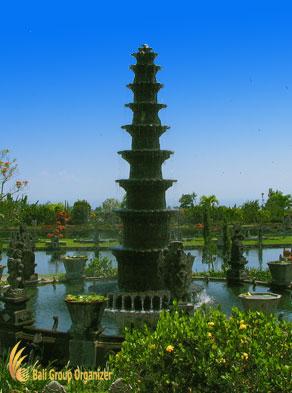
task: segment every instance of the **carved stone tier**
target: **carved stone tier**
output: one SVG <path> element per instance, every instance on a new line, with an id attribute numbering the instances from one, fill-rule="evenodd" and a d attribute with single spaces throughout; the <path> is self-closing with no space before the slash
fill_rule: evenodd
<path id="1" fill-rule="evenodd" d="M 118 284 L 120 289 L 127 291 L 141 291 L 165 289 L 162 277 L 159 276 L 159 256 L 162 249 L 152 250 L 140 250 L 128 249 L 121 247 L 113 248 L 113 253 L 119 262 L 118 265 Z"/>
<path id="2" fill-rule="evenodd" d="M 162 69 L 162 68 L 163 67 L 152 64 L 135 64 L 137 65 L 132 65 L 129 67 L 135 74 L 134 83 L 157 83 L 156 80 L 156 75 L 158 71 Z"/>
<path id="3" fill-rule="evenodd" d="M 157 94 L 160 89 L 163 88 L 163 84 L 157 83 L 148 83 L 142 82 L 144 83 L 138 83 L 128 84 L 127 86 L 134 94 L 134 102 L 141 102 L 139 103 L 146 102 L 151 102 L 156 103 L 157 101 Z"/>
<path id="4" fill-rule="evenodd" d="M 170 233 L 169 229 L 171 216 L 175 213 L 170 210 L 135 210 L 125 209 L 118 211 L 118 215 L 121 217 L 123 224 L 123 246 L 127 248 L 144 250 L 163 249 L 168 246 L 170 239 Z"/>
<path id="5" fill-rule="evenodd" d="M 130 108 L 133 112 L 133 123 L 136 124 L 152 124 L 161 125 L 161 122 L 158 116 L 158 112 L 162 109 L 168 107 L 164 104 L 152 103 L 130 103 L 125 105 L 125 106 Z"/>
<path id="6" fill-rule="evenodd" d="M 135 292 L 113 293 L 108 293 L 107 295 L 109 299 L 106 307 L 106 311 L 112 310 L 113 311 L 117 310 L 122 311 L 134 312 L 138 311 L 145 312 L 160 312 L 163 308 L 167 308 L 171 301 L 171 295 L 169 291 L 149 291 L 147 292 Z"/>
<path id="7" fill-rule="evenodd" d="M 160 179 L 149 179 L 145 180 L 127 179 L 122 180 L 118 180 L 119 185 L 124 188 L 127 193 L 127 206 L 131 206 L 132 209 L 137 210 L 144 210 L 146 209 L 153 210 L 166 209 L 165 191 L 175 182 L 174 180 Z M 137 198 L 137 193 L 144 196 L 142 198 Z"/>
<path id="8" fill-rule="evenodd" d="M 169 126 L 163 126 L 151 124 L 141 124 L 137 125 L 131 124 L 133 125 L 126 125 L 121 127 L 124 129 L 132 136 L 132 149 L 159 149 L 160 147 L 159 138 L 162 134 L 166 132 L 166 130 L 170 128 Z"/>
<path id="9" fill-rule="evenodd" d="M 164 161 L 170 157 L 173 152 L 168 150 L 162 150 L 144 149 L 142 150 L 127 150 L 118 152 L 130 165 L 130 178 L 132 179 L 155 178 L 162 179 L 162 173 L 161 166 Z"/>

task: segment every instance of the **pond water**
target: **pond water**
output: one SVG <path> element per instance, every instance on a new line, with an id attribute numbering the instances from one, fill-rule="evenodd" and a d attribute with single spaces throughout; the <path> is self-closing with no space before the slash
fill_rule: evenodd
<path id="1" fill-rule="evenodd" d="M 112 282 L 108 279 L 74 284 L 64 283 L 55 286 L 51 285 L 42 286 L 27 289 L 28 293 L 31 297 L 27 307 L 33 310 L 35 321 L 35 327 L 47 329 L 51 329 L 53 325 L 53 316 L 59 316 L 58 331 L 67 331 L 71 326 L 71 320 L 64 299 L 69 294 L 78 294 L 83 293 L 88 294 L 91 292 L 90 287 L 95 284 L 95 291 L 102 293 L 106 293 L 105 288 L 105 284 L 107 289 L 111 286 L 115 286 L 116 281 L 111 278 Z M 253 291 L 252 286 L 248 284 L 238 287 L 228 287 L 225 282 L 216 281 L 207 283 L 196 279 L 195 282 L 203 286 L 204 290 L 199 296 L 197 307 L 200 306 L 203 302 L 210 306 L 216 307 L 220 304 L 222 311 L 229 316 L 233 306 L 243 309 L 238 295 L 244 292 Z M 266 248 L 261 250 L 255 249 L 247 249 L 244 255 L 247 259 L 249 268 L 267 269 L 267 262 L 278 259 L 283 250 L 282 248 Z M 42 251 L 36 253 L 36 272 L 40 274 L 46 274 L 65 273 L 63 262 L 59 258 L 55 259 L 51 252 Z M 282 297 L 278 305 L 277 313 L 284 313 L 284 320 L 292 321 L 292 314 L 291 295 L 290 291 L 285 291 L 281 293 Z M 208 271 L 209 265 L 202 262 L 202 249 L 198 250 L 185 250 L 196 256 L 192 271 Z M 104 316 L 102 322 L 102 326 L 106 327 L 105 334 L 114 334 L 121 333 L 116 321 L 108 316 Z M 68 251 L 63 254 L 68 256 L 77 255 L 87 255 L 89 259 L 95 258 L 94 251 Z M 101 257 L 107 256 L 116 266 L 116 261 L 110 250 L 100 252 Z M 218 257 L 213 265 L 214 269 L 220 270 L 222 262 L 222 258 Z M 257 286 L 256 291 L 261 292 L 266 292 L 270 290 L 269 287 Z M 4 253 L 1 264 L 7 264 L 7 257 Z"/>
<path id="2" fill-rule="evenodd" d="M 283 248 L 267 248 L 261 249 L 253 248 L 251 249 L 246 249 L 244 255 L 248 261 L 247 267 L 261 269 L 259 270 L 264 270 L 268 268 L 267 262 L 277 260 L 279 259 L 279 255 L 283 253 Z M 65 273 L 65 269 L 63 263 L 59 258 L 55 258 L 52 252 L 44 251 L 38 251 L 35 253 L 36 257 L 36 273 L 41 274 L 48 274 Z M 205 263 L 202 263 L 202 249 L 197 250 L 186 250 L 184 251 L 189 252 L 196 257 L 193 266 L 193 271 L 196 272 L 208 271 L 209 265 Z M 95 255 L 93 251 L 67 251 L 62 255 L 67 256 L 78 255 L 87 255 L 89 259 L 94 259 Z M 113 262 L 113 266 L 116 266 L 116 260 L 110 249 L 105 251 L 100 251 L 100 256 L 102 257 L 106 256 Z M 213 268 L 216 270 L 221 270 L 222 261 L 222 257 L 218 256 L 213 264 Z M 3 265 L 7 265 L 7 256 L 4 252 L 1 263 Z M 7 269 L 5 269 L 3 273 L 7 273 Z"/>
<path id="3" fill-rule="evenodd" d="M 64 299 L 69 294 L 91 293 L 90 286 L 95 285 L 95 291 L 106 294 L 105 285 L 107 290 L 111 285 L 115 286 L 116 280 L 107 280 L 87 281 L 83 283 L 78 283 L 74 284 L 64 283 L 56 285 L 47 285 L 27 289 L 28 293 L 31 297 L 27 307 L 33 310 L 35 321 L 35 327 L 47 329 L 51 329 L 53 325 L 53 316 L 57 315 L 59 319 L 58 331 L 67 331 L 71 326 L 71 320 Z M 228 287 L 225 282 L 217 281 L 208 283 L 196 279 L 195 282 L 203 286 L 205 290 L 199 295 L 198 304 L 199 307 L 203 302 L 210 306 L 216 307 L 219 303 L 224 314 L 230 315 L 233 306 L 243 309 L 238 295 L 244 292 L 253 291 L 252 286 L 248 284 L 238 287 Z M 245 255 L 248 261 L 248 267 L 263 269 L 267 269 L 267 262 L 278 259 L 283 250 L 282 248 L 266 248 L 262 250 L 252 249 L 246 250 Z M 55 259 L 51 252 L 39 251 L 36 254 L 36 272 L 40 274 L 46 274 L 65 273 L 63 262 L 59 258 Z M 290 291 L 281 292 L 282 298 L 279 303 L 277 313 L 284 312 L 284 320 L 292 321 L 292 314 L 291 295 Z M 185 250 L 196 256 L 192 271 L 208 271 L 208 264 L 202 263 L 202 249 L 198 250 Z M 108 316 L 104 316 L 102 322 L 102 326 L 106 327 L 105 334 L 114 334 L 121 333 L 116 321 Z M 95 258 L 94 251 L 68 251 L 63 255 L 87 255 L 89 259 Z M 110 250 L 100 252 L 101 257 L 107 256 L 116 266 L 116 261 Z M 222 262 L 222 258 L 218 257 L 213 266 L 216 270 L 220 270 Z M 270 291 L 268 287 L 257 286 L 256 291 L 261 292 L 265 292 Z M 7 264 L 7 257 L 4 253 L 1 264 Z"/>
<path id="4" fill-rule="evenodd" d="M 90 287 L 94 285 L 97 292 L 102 293 L 107 288 L 114 287 L 117 283 L 112 279 L 90 282 L 71 284 L 64 283 L 54 286 L 52 285 L 40 286 L 36 288 L 28 288 L 27 291 L 31 298 L 28 304 L 28 308 L 32 309 L 34 314 L 35 322 L 34 326 L 40 328 L 51 329 L 53 325 L 53 316 L 58 316 L 59 320 L 58 331 L 67 331 L 71 326 L 71 321 L 64 299 L 69 294 L 90 293 Z M 198 298 L 197 307 L 201 306 L 203 302 L 209 306 L 216 307 L 220 305 L 222 310 L 228 317 L 231 313 L 232 306 L 237 306 L 240 310 L 244 310 L 238 296 L 239 294 L 253 291 L 252 285 L 246 284 L 239 287 L 228 287 L 225 282 L 217 281 L 207 283 L 201 280 L 195 280 L 195 283 L 201 285 L 205 288 Z M 280 292 L 282 296 L 278 305 L 277 314 L 284 313 L 284 320 L 292 321 L 292 315 L 291 294 L 289 290 Z M 113 334 L 122 333 L 119 328 L 116 321 L 108 316 L 103 316 L 102 325 L 106 328 L 104 334 Z M 255 291 L 262 292 L 268 292 L 270 288 L 262 286 L 257 286 Z"/>

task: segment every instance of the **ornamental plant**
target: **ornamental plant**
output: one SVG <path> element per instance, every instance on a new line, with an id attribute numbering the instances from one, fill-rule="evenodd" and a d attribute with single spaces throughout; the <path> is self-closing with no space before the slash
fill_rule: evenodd
<path id="1" fill-rule="evenodd" d="M 280 255 L 279 260 L 279 262 L 285 262 L 292 263 L 292 248 L 291 250 L 285 249 L 283 251 L 283 255 Z"/>
<path id="2" fill-rule="evenodd" d="M 94 293 L 90 294 L 92 295 L 74 295 L 68 294 L 66 298 L 65 297 L 65 301 L 72 302 L 84 303 L 88 303 L 103 302 L 109 300 L 105 296 Z"/>
<path id="3" fill-rule="evenodd" d="M 57 214 L 56 221 L 56 225 L 52 232 L 48 233 L 47 236 L 48 237 L 52 239 L 56 239 L 63 238 L 64 236 L 63 232 L 64 232 L 66 224 L 69 220 L 66 210 L 63 210 Z"/>
<path id="4" fill-rule="evenodd" d="M 93 277 L 103 277 L 116 276 L 117 274 L 117 267 L 113 267 L 112 261 L 110 261 L 108 257 L 104 256 L 106 257 L 94 258 L 96 259 L 91 259 L 89 263 L 85 268 L 84 273 L 86 276 Z"/>
<path id="5" fill-rule="evenodd" d="M 244 313 L 234 307 L 229 319 L 219 310 L 203 308 L 196 310 L 194 316 L 190 317 L 175 308 L 173 312 L 167 312 L 163 311 L 155 331 L 150 331 L 147 327 L 142 331 L 135 330 L 131 333 L 128 329 L 120 352 L 116 355 L 110 357 L 109 366 L 114 373 L 113 379 L 122 378 L 131 386 L 134 392 L 150 392 L 202 393 L 206 392 L 251 393 L 257 392 L 264 393 L 291 393 L 292 369 L 292 324 L 287 322 L 278 322 L 277 317 L 266 317 L 263 313 L 257 312 Z"/>

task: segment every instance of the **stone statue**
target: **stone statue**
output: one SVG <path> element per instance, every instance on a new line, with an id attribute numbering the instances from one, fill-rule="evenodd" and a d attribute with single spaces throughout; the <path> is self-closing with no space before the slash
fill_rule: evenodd
<path id="1" fill-rule="evenodd" d="M 239 283 L 246 279 L 248 275 L 244 267 L 247 263 L 247 259 L 243 256 L 244 248 L 242 241 L 245 238 L 242 234 L 241 226 L 237 224 L 233 228 L 232 242 L 231 251 L 231 255 L 230 259 L 228 263 L 230 267 L 227 272 L 227 281 L 231 283 Z"/>
<path id="2" fill-rule="evenodd" d="M 7 279 L 8 282 L 11 290 L 20 289 L 24 288 L 23 277 L 23 265 L 20 258 L 13 258 L 9 257 L 7 265 L 8 267 L 8 273 L 9 275 Z"/>
<path id="3" fill-rule="evenodd" d="M 192 281 L 192 268 L 194 257 L 189 253 L 185 254 L 183 250 L 183 243 L 179 241 L 174 241 L 169 244 L 168 248 L 160 254 L 160 273 L 167 289 L 170 291 L 172 296 L 177 299 L 185 301 L 187 299 L 189 292 L 189 288 Z"/>
<path id="4" fill-rule="evenodd" d="M 244 258 L 242 254 L 243 254 L 244 248 L 242 241 L 244 238 L 241 231 L 241 226 L 239 225 L 234 225 L 233 230 L 232 240 L 231 253 L 231 262 L 234 261 L 239 261 L 243 258 Z"/>
<path id="5" fill-rule="evenodd" d="M 34 254 L 35 246 L 31 234 L 27 230 L 26 226 L 21 225 L 18 233 L 11 239 L 7 253 L 7 256 L 13 259 L 20 259 L 23 267 L 22 270 L 22 275 L 21 286 L 26 281 L 37 280 L 37 276 L 35 273 L 35 252 Z M 8 268 L 8 274 L 10 274 L 9 267 Z"/>

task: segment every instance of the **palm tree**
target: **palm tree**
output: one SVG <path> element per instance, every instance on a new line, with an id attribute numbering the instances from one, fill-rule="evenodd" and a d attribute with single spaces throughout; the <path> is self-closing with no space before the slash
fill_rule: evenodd
<path id="1" fill-rule="evenodd" d="M 214 208 L 215 205 L 219 205 L 219 201 L 217 199 L 215 195 L 205 196 L 204 194 L 200 199 L 200 205 L 205 208 Z"/>

